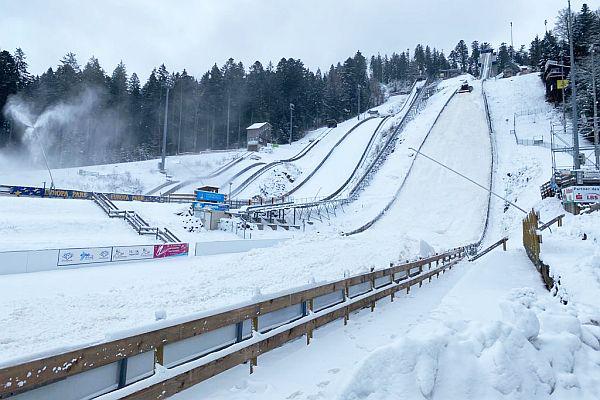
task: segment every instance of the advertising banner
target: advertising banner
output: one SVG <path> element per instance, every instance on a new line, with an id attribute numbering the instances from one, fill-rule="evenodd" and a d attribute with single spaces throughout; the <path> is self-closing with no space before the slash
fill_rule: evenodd
<path id="1" fill-rule="evenodd" d="M 154 245 L 154 258 L 162 258 L 176 256 L 183 256 L 188 254 L 189 250 L 189 243 L 167 243 L 169 244 Z"/>
<path id="2" fill-rule="evenodd" d="M 196 200 L 202 201 L 217 202 L 224 202 L 225 198 L 224 194 L 216 193 L 207 191 L 197 190 L 196 191 Z"/>
<path id="3" fill-rule="evenodd" d="M 59 250 L 58 262 L 57 266 L 62 266 L 97 263 L 110 262 L 112 253 L 112 247 L 97 247 L 95 248 L 84 248 L 62 249 Z"/>
<path id="4" fill-rule="evenodd" d="M 563 198 L 566 202 L 583 203 L 596 203 L 600 202 L 600 186 L 574 186 L 563 189 Z"/>
<path id="5" fill-rule="evenodd" d="M 112 257 L 112 261 L 124 261 L 135 260 L 150 259 L 154 257 L 154 245 L 145 245 L 140 246 L 117 246 L 113 247 Z"/>
<path id="6" fill-rule="evenodd" d="M 10 194 L 17 196 L 40 197 L 60 198 L 71 199 L 92 199 L 93 193 L 88 191 L 57 189 L 21 186 L 6 186 Z M 154 202 L 165 202 L 164 198 L 160 196 L 151 196 L 135 194 L 104 193 L 110 200 L 117 201 L 131 201 Z"/>

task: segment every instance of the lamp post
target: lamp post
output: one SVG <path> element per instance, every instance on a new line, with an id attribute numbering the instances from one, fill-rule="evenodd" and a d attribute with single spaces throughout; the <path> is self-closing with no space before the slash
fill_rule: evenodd
<path id="1" fill-rule="evenodd" d="M 596 95 L 595 68 L 594 58 L 595 48 L 595 44 L 591 44 L 591 55 L 592 77 L 592 82 L 593 104 L 593 121 L 594 143 L 595 159 L 596 169 L 600 169 L 600 153 L 598 145 L 599 145 L 599 136 L 597 122 L 598 118 L 597 113 L 597 99 Z"/>
<path id="2" fill-rule="evenodd" d="M 292 140 L 293 124 L 292 126 L 293 120 L 293 112 L 295 108 L 295 105 L 292 103 L 289 104 L 290 112 L 290 129 L 289 142 L 290 146 L 292 144 Z"/>
<path id="3" fill-rule="evenodd" d="M 168 82 L 165 84 L 166 88 L 166 93 L 165 110 L 163 130 L 162 144 L 161 159 L 161 172 L 166 173 L 166 168 L 165 164 L 166 160 L 166 150 L 167 132 L 168 114 L 168 110 L 169 94 L 170 88 Z"/>
<path id="4" fill-rule="evenodd" d="M 510 24 L 511 42 L 511 61 L 515 62 L 514 61 L 514 52 L 513 35 L 513 24 L 511 20 Z"/>
<path id="5" fill-rule="evenodd" d="M 359 84 L 357 84 L 357 102 L 358 116 L 358 120 L 360 120 L 361 107 L 360 106 L 360 93 L 361 85 Z"/>
<path id="6" fill-rule="evenodd" d="M 578 119 L 576 96 L 576 69 L 573 42 L 573 24 L 571 10 L 571 5 L 570 0 L 568 2 L 568 16 L 569 14 L 568 22 L 570 57 L 571 68 L 570 71 L 571 82 L 572 122 L 573 148 L 573 164 L 575 170 L 579 170 L 581 165 L 579 155 Z"/>
<path id="7" fill-rule="evenodd" d="M 229 182 L 229 194 L 228 196 L 230 207 L 232 203 L 231 200 L 231 194 L 232 182 Z"/>

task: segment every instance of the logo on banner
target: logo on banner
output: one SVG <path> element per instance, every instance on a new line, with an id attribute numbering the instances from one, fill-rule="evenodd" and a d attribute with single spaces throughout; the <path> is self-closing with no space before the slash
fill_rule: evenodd
<path id="1" fill-rule="evenodd" d="M 58 266 L 85 264 L 108 262 L 111 262 L 112 247 L 101 247 L 97 248 L 63 249 L 59 250 Z"/>
<path id="2" fill-rule="evenodd" d="M 154 247 L 154 258 L 162 258 L 174 256 L 180 256 L 187 255 L 189 251 L 189 243 L 168 243 L 170 244 L 156 245 Z"/>
<path id="3" fill-rule="evenodd" d="M 154 249 L 154 245 L 149 245 L 145 246 L 122 246 L 113 248 L 113 261 L 139 260 L 153 258 Z"/>

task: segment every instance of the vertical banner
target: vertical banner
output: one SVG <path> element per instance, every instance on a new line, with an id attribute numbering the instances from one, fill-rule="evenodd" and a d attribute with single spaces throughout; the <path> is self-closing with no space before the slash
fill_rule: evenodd
<path id="1" fill-rule="evenodd" d="M 188 254 L 189 250 L 189 243 L 167 243 L 169 244 L 154 245 L 154 258 L 162 258 L 176 256 L 183 256 Z"/>
<path id="2" fill-rule="evenodd" d="M 59 250 L 58 262 L 57 265 L 62 266 L 86 264 L 107 262 L 111 262 L 112 247 L 98 247 L 96 248 L 84 248 L 62 249 Z"/>

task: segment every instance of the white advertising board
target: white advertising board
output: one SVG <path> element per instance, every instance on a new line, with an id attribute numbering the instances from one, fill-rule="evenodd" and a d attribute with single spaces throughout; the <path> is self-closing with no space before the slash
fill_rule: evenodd
<path id="1" fill-rule="evenodd" d="M 154 252 L 154 245 L 143 245 L 141 246 L 117 246 L 113 247 L 112 257 L 112 261 L 123 261 L 136 260 L 149 259 L 153 258 Z"/>
<path id="2" fill-rule="evenodd" d="M 563 197 L 564 201 L 568 202 L 583 203 L 596 203 L 600 202 L 600 186 L 574 186 L 563 189 Z"/>
<path id="3" fill-rule="evenodd" d="M 85 248 L 59 249 L 58 266 L 64 266 L 95 263 L 110 262 L 112 254 L 112 247 L 99 247 L 95 248 Z"/>

